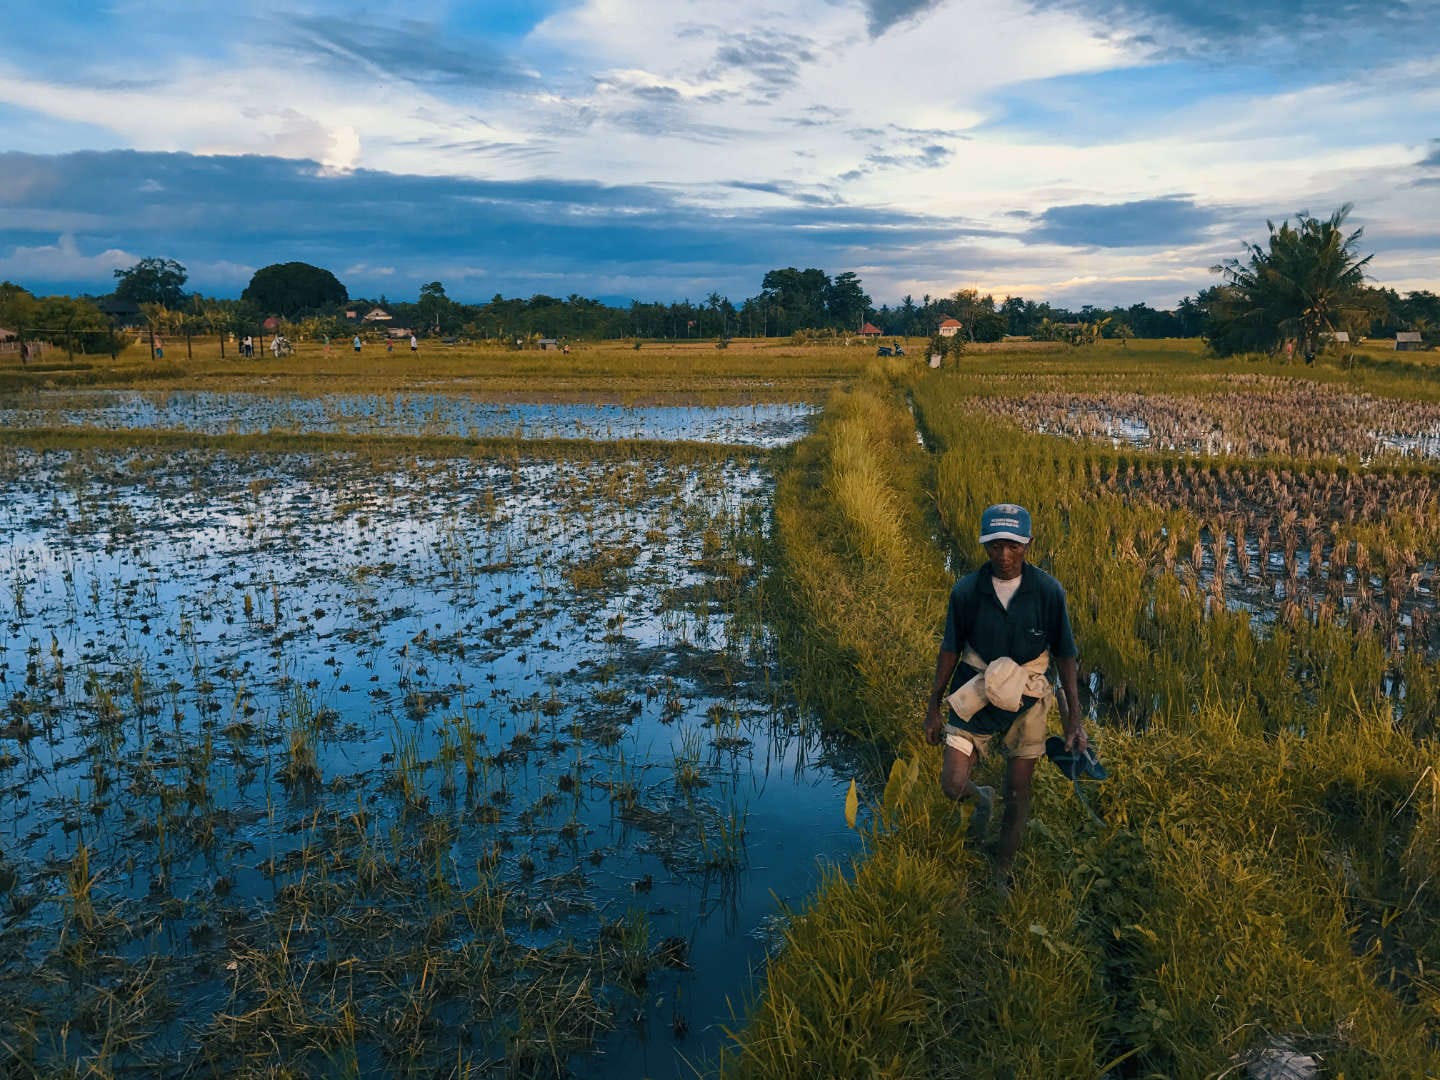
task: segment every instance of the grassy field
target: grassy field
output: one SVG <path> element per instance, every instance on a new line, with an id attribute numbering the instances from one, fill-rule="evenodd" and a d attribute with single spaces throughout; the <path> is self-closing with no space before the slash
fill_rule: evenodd
<path id="1" fill-rule="evenodd" d="M 184 342 L 170 342 L 163 361 L 152 360 L 147 346 L 131 345 L 113 363 L 108 356 L 75 356 L 73 363 L 57 350 L 25 368 L 15 358 L 0 362 L 0 391 L 53 387 L 165 387 L 300 393 L 359 392 L 420 387 L 483 394 L 494 399 L 619 401 L 674 400 L 788 401 L 821 398 L 834 380 L 859 374 L 874 357 L 874 346 L 814 348 L 737 340 L 721 351 L 711 343 L 643 343 L 638 350 L 628 343 L 576 344 L 571 353 L 516 351 L 495 346 L 449 346 L 427 342 L 413 356 L 404 344 L 387 353 L 383 344 L 370 341 L 358 355 L 348 346 L 299 343 L 293 355 L 279 361 L 258 350 L 253 360 L 238 359 L 234 345 L 227 345 L 227 359 L 220 359 L 218 340 L 195 338 L 187 358 Z"/>

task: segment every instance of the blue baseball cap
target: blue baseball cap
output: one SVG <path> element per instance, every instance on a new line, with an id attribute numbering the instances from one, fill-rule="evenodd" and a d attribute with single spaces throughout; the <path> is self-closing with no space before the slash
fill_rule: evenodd
<path id="1" fill-rule="evenodd" d="M 1030 514 L 1025 508 L 1014 504 L 1003 503 L 990 506 L 982 513 L 979 542 L 984 544 L 997 540 L 1011 540 L 1026 544 L 1030 543 L 1032 536 Z"/>

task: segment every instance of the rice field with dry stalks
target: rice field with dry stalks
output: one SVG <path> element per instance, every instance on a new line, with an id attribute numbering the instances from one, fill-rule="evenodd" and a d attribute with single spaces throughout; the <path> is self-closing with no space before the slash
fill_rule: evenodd
<path id="1" fill-rule="evenodd" d="M 1212 390 L 1193 394 L 1115 392 L 1107 394 L 1052 390 L 1020 396 L 986 397 L 989 414 L 1037 432 L 1104 441 L 1116 446 L 1242 457 L 1275 456 L 1308 461 L 1341 459 L 1356 462 L 1440 459 L 1440 403 L 1386 398 L 1298 378 L 1228 374 L 1215 378 Z"/>

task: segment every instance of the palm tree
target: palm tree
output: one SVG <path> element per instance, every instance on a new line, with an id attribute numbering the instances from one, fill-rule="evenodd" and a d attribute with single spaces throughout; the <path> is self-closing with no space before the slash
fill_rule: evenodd
<path id="1" fill-rule="evenodd" d="M 712 312 L 717 313 L 717 321 L 719 321 L 720 307 L 722 300 L 718 292 L 712 290 L 706 299 L 706 303 Z M 721 338 L 725 337 L 724 329 L 722 325 L 719 335 Z"/>
<path id="2" fill-rule="evenodd" d="M 1287 219 L 1279 228 L 1268 222 L 1268 245 L 1249 244 L 1247 261 L 1232 259 L 1211 269 L 1226 279 L 1211 310 L 1212 325 L 1207 335 L 1218 352 L 1233 352 L 1248 349 L 1277 350 L 1285 340 L 1294 340 L 1304 353 L 1312 353 L 1322 335 L 1367 318 L 1371 307 L 1364 288 L 1365 269 L 1372 256 L 1358 257 L 1354 248 L 1363 234 L 1363 228 L 1346 235 L 1342 227 L 1353 206 L 1347 203 L 1322 220 L 1301 211 L 1293 228 Z"/>

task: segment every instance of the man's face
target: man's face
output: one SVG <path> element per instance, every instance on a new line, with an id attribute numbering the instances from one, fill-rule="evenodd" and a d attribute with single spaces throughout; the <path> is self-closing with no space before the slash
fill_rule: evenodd
<path id="1" fill-rule="evenodd" d="M 994 576 L 1002 580 L 1012 579 L 1021 573 L 1029 545 L 1011 539 L 992 540 L 984 545 L 988 555 Z"/>

